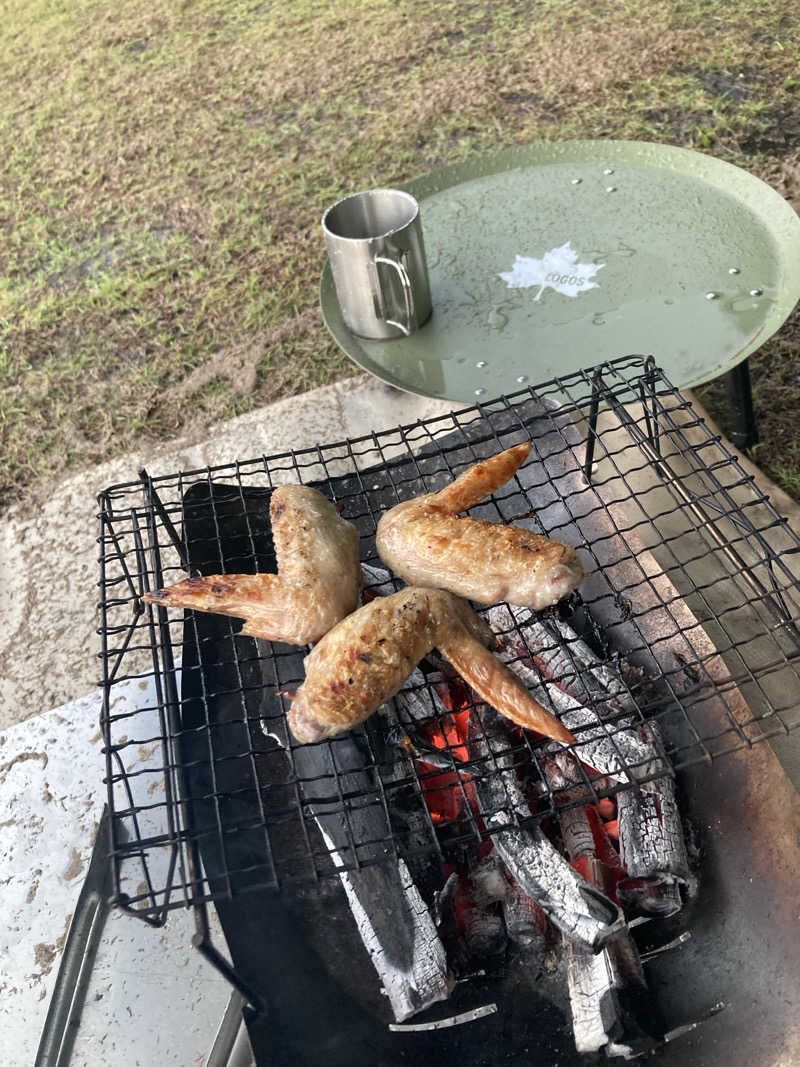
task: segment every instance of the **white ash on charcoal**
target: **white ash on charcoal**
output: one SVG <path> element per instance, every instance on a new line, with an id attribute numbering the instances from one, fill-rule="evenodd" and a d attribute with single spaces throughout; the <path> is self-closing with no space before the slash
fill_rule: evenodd
<path id="1" fill-rule="evenodd" d="M 631 690 L 617 665 L 602 659 L 587 642 L 580 638 L 569 624 L 554 614 L 543 621 L 543 624 L 562 639 L 579 670 L 587 672 L 586 680 L 592 691 L 604 692 L 612 706 L 618 705 L 622 711 L 635 714 L 637 709 Z M 640 669 L 627 664 L 626 674 L 633 674 L 641 681 L 642 673 Z"/>
<path id="2" fill-rule="evenodd" d="M 664 769 L 652 747 L 629 728 L 631 720 L 626 718 L 620 722 L 606 723 L 593 707 L 588 707 L 554 683 L 544 678 L 532 662 L 527 661 L 527 650 L 522 642 L 506 636 L 498 656 L 523 682 L 534 697 L 576 735 L 575 755 L 589 766 L 621 783 L 629 783 L 641 778 L 651 777 Z M 516 613 L 527 609 L 511 609 L 505 605 L 498 605 L 487 612 L 485 617 L 495 632 L 507 635 L 517 627 Z M 564 671 L 569 672 L 572 668 L 564 653 Z"/>
<path id="3" fill-rule="evenodd" d="M 369 954 L 398 1023 L 450 996 L 451 988 L 448 973 L 446 954 L 426 904 L 420 895 L 402 858 L 387 873 L 380 865 L 355 872 L 343 872 L 340 877 L 362 941 Z"/>
<path id="4" fill-rule="evenodd" d="M 507 886 L 502 902 L 503 917 L 508 937 L 511 942 L 523 949 L 528 957 L 534 952 L 543 966 L 549 939 L 550 924 L 546 915 L 539 905 L 524 892 L 515 879 L 507 875 Z"/>
<path id="5" fill-rule="evenodd" d="M 511 944 L 524 957 L 528 973 L 553 972 L 559 967 L 552 948 L 559 935 L 555 933 L 543 911 L 524 892 L 505 870 L 496 851 L 492 850 L 465 875 L 451 874 L 436 901 L 434 918 L 448 950 L 451 965 L 456 973 L 468 976 L 476 973 L 475 967 L 492 966 L 503 961 Z"/>
<path id="6" fill-rule="evenodd" d="M 477 903 L 481 906 L 488 906 L 504 899 L 507 891 L 507 883 L 502 866 L 494 852 L 490 852 L 473 867 L 470 873 L 471 880 L 474 888 L 474 896 Z"/>
<path id="7" fill-rule="evenodd" d="M 617 717 L 611 740 L 630 767 L 634 759 L 638 787 L 618 793 L 618 820 L 622 861 L 630 876 L 618 889 L 627 911 L 664 917 L 676 914 L 682 906 L 682 891 L 694 891 L 673 777 L 657 723 L 640 723 L 635 719 L 636 705 L 617 668 L 605 662 L 560 619 L 552 618 L 540 623 L 526 609 L 500 609 L 495 620 L 511 633 L 505 640 L 520 652 L 519 642 L 513 641 L 514 625 L 522 626 L 525 642 L 538 663 L 558 680 L 558 684 L 539 686 L 538 693 L 546 692 L 557 712 L 561 707 L 571 716 L 570 700 L 577 700 L 581 687 L 595 699 L 598 713 Z M 531 690 L 539 681 L 523 661 L 509 665 L 523 675 Z M 598 767 L 586 750 L 581 733 L 578 753 L 584 761 Z M 565 719 L 561 719 L 574 731 L 575 718 Z M 564 642 L 565 648 L 557 648 L 556 635 Z M 660 769 L 668 773 L 654 777 Z"/>
<path id="8" fill-rule="evenodd" d="M 520 651 L 524 658 L 529 651 L 542 673 L 579 701 L 590 704 L 604 721 L 620 720 L 629 716 L 635 719 L 639 711 L 625 681 L 615 667 L 602 661 L 582 639 L 564 622 L 556 616 L 538 619 L 529 611 L 527 619 L 520 609 L 513 608 L 513 615 L 526 641 Z"/>
<path id="9" fill-rule="evenodd" d="M 364 583 L 362 594 L 362 603 L 375 596 L 387 596 L 397 591 L 397 584 L 388 570 L 361 562 L 361 567 Z"/>
<path id="10" fill-rule="evenodd" d="M 676 914 L 682 907 L 682 889 L 691 895 L 695 887 L 689 865 L 681 818 L 676 799 L 674 778 L 669 773 L 641 783 L 638 788 L 620 792 L 617 797 L 620 850 L 623 865 L 630 875 L 619 887 L 620 898 L 627 911 L 637 914 L 649 914 L 666 917 Z M 635 712 L 635 704 L 619 672 L 612 666 L 602 662 L 593 650 L 563 621 L 553 618 L 528 631 L 543 640 L 555 631 L 565 642 L 573 658 L 582 669 L 581 679 L 598 695 L 607 694 L 616 712 Z M 670 769 L 658 723 L 650 722 L 632 727 L 667 769 Z M 563 682 L 568 689 L 577 682 Z"/>
<path id="11" fill-rule="evenodd" d="M 505 886 L 502 872 L 495 856 L 491 854 L 471 868 L 462 898 L 460 911 L 466 948 L 473 962 L 491 964 L 492 960 L 505 954 L 507 943 L 507 933 L 497 904 L 505 894 Z"/>
<path id="12" fill-rule="evenodd" d="M 526 894 L 539 905 L 551 921 L 567 938 L 579 941 L 594 952 L 616 935 L 625 922 L 617 905 L 594 887 L 588 884 L 557 850 L 532 818 L 532 813 L 518 783 L 511 753 L 513 744 L 504 721 L 487 705 L 476 705 L 470 716 L 469 750 L 471 758 L 483 763 L 483 770 L 474 770 L 473 779 L 483 819 L 488 829 L 496 831 L 492 838 L 496 851 L 510 874 Z M 526 826 L 517 825 L 531 819 Z"/>
<path id="13" fill-rule="evenodd" d="M 610 1057 L 635 1058 L 654 1049 L 662 1040 L 662 1031 L 655 1005 L 645 982 L 640 961 L 631 937 L 626 931 L 595 955 L 576 943 L 567 942 L 567 979 L 574 1037 L 577 1050 L 582 1053 L 604 1052 Z"/>
<path id="14" fill-rule="evenodd" d="M 412 724 L 419 725 L 449 715 L 448 710 L 436 691 L 436 686 L 444 683 L 444 675 L 438 671 L 425 675 L 419 668 L 415 668 L 403 689 L 398 693 L 396 698 L 400 720 L 407 725 Z"/>
<path id="15" fill-rule="evenodd" d="M 321 744 L 292 747 L 291 757 L 306 800 L 339 876 L 360 937 L 372 961 L 395 1018 L 399 1022 L 448 997 L 451 989 L 446 953 L 427 906 L 403 858 L 394 858 L 387 844 L 394 837 L 383 807 L 376 799 L 374 760 L 364 737 L 352 733 Z"/>
<path id="16" fill-rule="evenodd" d="M 629 876 L 619 884 L 618 893 L 627 911 L 666 917 L 676 914 L 683 905 L 683 893 L 691 897 L 696 889 L 696 883 L 690 869 L 681 816 L 677 803 L 674 779 L 667 775 L 641 785 L 639 789 L 621 792 L 617 797 L 620 850 L 622 862 Z M 644 727 L 656 747 L 662 747 L 658 724 L 649 723 Z"/>
<path id="17" fill-rule="evenodd" d="M 567 944 L 567 978 L 576 1048 L 583 1053 L 605 1051 L 610 1056 L 632 1058 L 655 1047 L 663 1033 L 644 976 L 637 949 L 626 927 L 598 953 L 590 953 L 585 947 L 573 942 Z M 600 839 L 604 833 L 590 807 L 575 806 L 559 812 L 562 840 L 572 863 L 579 867 L 599 889 L 607 890 L 611 863 L 609 841 Z"/>
<path id="18" fill-rule="evenodd" d="M 641 713 L 634 698 L 631 685 L 641 693 L 646 676 L 642 670 L 617 657 L 618 664 L 604 660 L 563 620 L 554 615 L 542 620 L 539 624 L 554 642 L 560 639 L 575 667 L 579 677 L 573 684 L 556 679 L 559 685 L 580 700 L 586 693 L 590 693 L 601 716 L 608 718 L 631 716 L 632 720 L 641 722 Z"/>

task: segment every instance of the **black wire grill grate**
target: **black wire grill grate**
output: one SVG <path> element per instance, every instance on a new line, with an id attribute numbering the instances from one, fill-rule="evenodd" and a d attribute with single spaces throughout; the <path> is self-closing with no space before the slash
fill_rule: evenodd
<path id="1" fill-rule="evenodd" d="M 104 694 L 103 722 L 117 903 L 157 925 L 171 908 L 196 905 L 201 942 L 209 934 L 204 904 L 262 889 L 295 887 L 298 892 L 335 872 L 398 857 L 418 866 L 443 863 L 478 845 L 488 832 L 471 783 L 475 776 L 501 774 L 496 754 L 471 759 L 447 772 L 410 760 L 388 741 L 387 718 L 381 714 L 351 733 L 318 745 L 298 746 L 286 732 L 284 692 L 302 682 L 302 650 L 241 637 L 237 619 L 144 606 L 140 595 L 190 574 L 274 570 L 268 520 L 270 488 L 290 480 L 314 484 L 360 529 L 364 564 L 382 569 L 373 542 L 379 513 L 400 500 L 442 487 L 475 461 L 529 437 L 535 446 L 529 463 L 474 515 L 523 525 L 573 543 L 581 552 L 588 578 L 558 613 L 607 661 L 619 664 L 638 721 L 657 720 L 673 770 L 744 748 L 800 725 L 798 539 L 651 360 L 632 355 L 476 407 L 330 445 L 169 475 L 113 486 L 100 496 L 100 628 Z M 562 803 L 584 804 L 662 773 L 665 766 L 631 766 L 617 745 L 628 778 L 612 783 L 584 765 L 568 796 L 549 786 L 542 766 L 545 744 L 517 732 L 508 747 L 526 780 L 534 819 L 545 819 Z M 454 789 L 461 799 L 456 817 L 436 823 L 423 796 Z M 603 722 L 610 744 L 629 722 L 612 718 Z M 428 694 L 431 663 L 411 688 Z M 579 676 L 584 668 L 572 658 L 569 670 Z M 118 698 L 133 687 L 138 702 Z"/>

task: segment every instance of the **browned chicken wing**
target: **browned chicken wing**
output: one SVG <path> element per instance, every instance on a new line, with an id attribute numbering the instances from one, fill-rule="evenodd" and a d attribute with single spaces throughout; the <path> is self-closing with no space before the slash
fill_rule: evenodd
<path id="1" fill-rule="evenodd" d="M 297 485 L 286 485 L 274 489 L 270 503 L 271 526 L 278 570 L 277 574 L 232 574 L 188 578 L 170 587 L 145 594 L 143 599 L 151 603 L 219 613 L 245 619 L 242 634 L 299 645 L 316 641 L 358 606 L 362 580 L 359 558 L 359 538 L 355 527 L 339 515 L 334 505 L 314 488 Z"/>
<path id="2" fill-rule="evenodd" d="M 486 605 L 504 601 L 538 611 L 553 604 L 577 586 L 584 575 L 579 559 L 573 547 L 520 528 L 460 516 L 511 478 L 530 453 L 530 442 L 513 447 L 467 470 L 445 489 L 398 504 L 381 517 L 377 531 L 377 547 L 380 558 L 408 584 L 441 588 Z"/>
<path id="3" fill-rule="evenodd" d="M 410 587 L 398 593 L 373 600 L 332 628 L 304 659 L 306 678 L 294 698 L 288 715 L 290 728 L 297 739 L 307 743 L 336 735 L 362 722 L 399 690 L 418 662 L 435 647 L 457 670 L 482 699 L 514 722 L 564 743 L 572 743 L 575 737 L 531 697 L 522 683 L 487 647 L 497 642 L 491 630 L 464 601 L 445 591 Z"/>

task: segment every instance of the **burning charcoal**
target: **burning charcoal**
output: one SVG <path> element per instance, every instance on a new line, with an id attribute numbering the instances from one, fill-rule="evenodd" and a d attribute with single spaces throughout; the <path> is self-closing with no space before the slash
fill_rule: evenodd
<path id="1" fill-rule="evenodd" d="M 480 704 L 473 710 L 470 720 L 469 746 L 471 758 L 483 761 L 484 771 L 473 771 L 473 779 L 483 819 L 488 829 L 498 831 L 493 834 L 494 847 L 508 871 L 527 895 L 541 907 L 551 921 L 570 939 L 574 939 L 596 951 L 619 931 L 624 921 L 619 908 L 603 894 L 584 880 L 553 846 L 538 826 L 532 824 L 521 828 L 512 824 L 531 818 L 531 812 L 519 786 L 510 750 L 512 742 L 504 723 L 493 710 Z"/>
<path id="2" fill-rule="evenodd" d="M 446 706 L 441 701 L 433 687 L 438 682 L 443 682 L 444 676 L 439 672 L 435 672 L 426 677 L 419 668 L 415 668 L 396 699 L 400 718 L 406 725 L 425 723 L 447 712 Z"/>
<path id="3" fill-rule="evenodd" d="M 559 818 L 562 840 L 573 865 L 585 879 L 611 897 L 616 897 L 618 884 L 625 873 L 620 858 L 593 806 L 577 806 L 560 810 Z"/>
<path id="4" fill-rule="evenodd" d="M 565 726 L 576 734 L 578 742 L 574 747 L 575 755 L 582 761 L 603 774 L 625 783 L 639 779 L 651 777 L 663 768 L 651 743 L 637 731 L 630 728 L 631 720 L 625 719 L 613 724 L 605 723 L 594 708 L 589 708 L 555 684 L 544 680 L 534 666 L 519 657 L 528 653 L 525 648 L 520 654 L 520 641 L 514 642 L 513 633 L 517 626 L 518 612 L 524 622 L 530 619 L 528 615 L 522 616 L 520 610 L 499 605 L 489 610 L 486 617 L 495 632 L 505 635 L 505 648 L 497 654 L 525 684 L 534 697 L 547 708 L 553 711 Z M 562 667 L 574 676 L 575 672 L 565 653 Z M 553 643 L 549 634 L 549 645 Z"/>
<path id="5" fill-rule="evenodd" d="M 515 648 L 521 657 L 527 658 L 532 654 L 541 673 L 557 682 L 570 692 L 573 686 L 580 687 L 580 677 L 574 661 L 560 637 L 555 635 L 530 609 L 513 606 L 498 605 L 489 612 L 493 627 L 505 643 Z M 579 689 L 573 694 L 579 699 L 585 699 L 588 694 L 588 689 Z"/>
<path id="6" fill-rule="evenodd" d="M 396 1021 L 401 1021 L 449 996 L 446 955 L 426 905 L 419 894 L 403 860 L 399 860 L 396 865 L 377 865 L 354 872 L 342 872 L 340 877 L 361 938 L 370 956 L 392 1008 Z"/>
<path id="7" fill-rule="evenodd" d="M 548 919 L 544 912 L 521 888 L 515 880 L 508 879 L 507 890 L 502 902 L 503 916 L 508 936 L 511 941 L 530 952 L 536 946 L 543 950 L 548 929 Z"/>
<path id="8" fill-rule="evenodd" d="M 532 657 L 543 674 L 554 681 L 564 690 L 581 702 L 589 698 L 598 705 L 602 717 L 637 714 L 637 708 L 618 670 L 604 661 L 564 622 L 556 616 L 540 619 L 530 610 L 513 606 L 499 605 L 489 613 L 494 619 L 493 625 L 502 633 L 505 641 L 516 647 L 522 659 Z"/>
<path id="9" fill-rule="evenodd" d="M 555 849 L 539 828 L 535 826 L 523 829 L 505 829 L 494 834 L 495 847 L 509 871 L 526 894 L 533 899 L 567 938 L 586 944 L 595 951 L 616 934 L 623 921 L 618 907 L 601 893 L 586 883 Z M 504 812 L 487 818 L 487 826 L 504 825 L 508 819 Z M 520 818 L 530 813 L 517 808 Z"/>
<path id="10" fill-rule="evenodd" d="M 623 864 L 630 877 L 619 885 L 619 893 L 625 907 L 640 913 L 658 915 L 664 917 L 675 914 L 682 907 L 681 886 L 691 892 L 693 885 L 680 815 L 676 801 L 674 780 L 668 775 L 642 785 L 639 789 L 620 793 L 618 797 L 618 815 L 620 850 Z M 648 723 L 645 729 L 652 736 L 654 745 L 660 748 L 660 737 L 656 723 Z"/>
<path id="11" fill-rule="evenodd" d="M 361 562 L 361 566 L 364 582 L 364 589 L 362 595 L 364 602 L 371 596 L 388 595 L 396 591 L 396 584 L 390 572 L 385 569 Z"/>
<path id="12" fill-rule="evenodd" d="M 605 1051 L 607 1055 L 632 1059 L 655 1048 L 660 1043 L 662 1030 L 642 972 L 641 963 L 630 935 L 625 931 L 595 955 L 576 943 L 567 943 L 567 977 L 574 1037 L 577 1050 L 582 1053 Z"/>
<path id="13" fill-rule="evenodd" d="M 538 667 L 562 689 L 581 702 L 590 702 L 603 720 L 616 720 L 626 716 L 638 716 L 638 709 L 618 671 L 610 665 L 603 662 L 572 630 L 566 623 L 556 617 L 540 621 L 531 614 L 528 619 L 522 618 L 519 610 L 515 608 L 513 614 Z"/>
<path id="14" fill-rule="evenodd" d="M 305 787 L 306 799 L 336 868 L 362 864 L 354 870 L 340 870 L 340 878 L 361 938 L 369 954 L 398 1022 L 449 996 L 450 988 L 446 954 L 431 916 L 404 859 L 388 856 L 386 844 L 393 834 L 382 804 L 375 799 L 373 759 L 363 736 L 351 734 L 333 741 L 290 749 L 297 778 L 310 784 Z"/>
<path id="15" fill-rule="evenodd" d="M 576 1046 L 579 1052 L 595 1052 L 605 1049 L 608 1055 L 631 1058 L 654 1047 L 660 1039 L 653 1025 L 654 1014 L 637 949 L 628 931 L 626 927 L 597 954 L 592 954 L 583 946 L 573 943 L 567 944 L 567 975 Z M 560 810 L 559 817 L 563 842 L 572 863 L 599 889 L 613 893 L 613 884 L 622 870 L 593 808 L 577 806 Z"/>
<path id="16" fill-rule="evenodd" d="M 477 863 L 470 873 L 467 900 L 462 899 L 461 912 L 467 949 L 471 957 L 478 962 L 504 954 L 506 948 L 507 938 L 502 919 L 496 908 L 496 903 L 505 893 L 503 875 L 495 856 L 491 854 Z"/>
<path id="17" fill-rule="evenodd" d="M 426 764 L 431 767 L 443 770 L 452 770 L 457 764 L 452 754 L 423 740 L 416 735 L 412 736 L 401 724 L 397 723 L 386 731 L 386 741 L 414 760 Z"/>
<path id="18" fill-rule="evenodd" d="M 576 734 L 577 742 L 573 747 L 575 756 L 590 767 L 619 782 L 626 783 L 658 772 L 659 764 L 655 762 L 655 754 L 624 722 L 611 725 L 601 721 L 596 711 L 585 706 L 554 684 L 545 682 L 533 668 L 520 661 L 515 661 L 512 653 L 506 663 L 524 682 L 534 697 L 547 708 L 553 711 L 565 726 Z M 499 658 L 506 659 L 502 652 Z"/>
<path id="19" fill-rule="evenodd" d="M 619 886 L 619 893 L 627 910 L 639 913 L 669 916 L 680 910 L 682 903 L 680 888 L 692 886 L 681 820 L 675 797 L 674 782 L 670 774 L 641 784 L 640 789 L 623 792 L 618 797 L 618 826 L 622 861 L 630 876 Z M 554 636 L 549 626 L 567 643 L 571 654 L 583 671 L 580 684 L 586 684 L 599 701 L 604 701 L 618 713 L 635 710 L 635 706 L 621 678 L 614 668 L 606 664 L 561 620 L 551 619 L 547 623 L 525 622 L 526 632 L 543 641 Z M 634 729 L 667 768 L 668 763 L 658 725 L 652 722 Z M 574 669 L 571 682 L 565 687 L 571 691 L 576 684 Z"/>

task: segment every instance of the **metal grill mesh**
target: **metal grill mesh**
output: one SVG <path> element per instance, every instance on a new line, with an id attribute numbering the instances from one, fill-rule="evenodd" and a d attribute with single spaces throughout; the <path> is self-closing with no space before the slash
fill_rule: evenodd
<path id="1" fill-rule="evenodd" d="M 472 513 L 497 521 L 520 523 L 579 546 L 589 577 L 558 613 L 604 658 L 623 664 L 626 693 L 635 707 L 635 721 L 657 720 L 673 769 L 712 759 L 790 730 L 799 724 L 797 568 L 799 541 L 744 472 L 649 359 L 631 356 L 469 409 L 339 443 L 219 466 L 113 486 L 100 496 L 101 656 L 105 697 L 103 721 L 118 903 L 157 925 L 170 908 L 234 897 L 255 889 L 293 885 L 300 891 L 320 877 L 399 855 L 420 867 L 476 847 L 488 830 L 471 785 L 474 776 L 500 774 L 496 754 L 475 758 L 449 772 L 412 761 L 387 742 L 387 718 L 380 714 L 352 733 L 314 746 L 298 746 L 285 731 L 283 691 L 302 682 L 302 650 L 241 637 L 236 619 L 144 606 L 140 594 L 191 574 L 274 570 L 268 520 L 270 488 L 290 480 L 316 484 L 361 531 L 363 563 L 380 568 L 373 537 L 380 513 L 398 501 L 441 487 L 475 461 L 531 437 L 534 457 L 515 479 Z M 625 774 L 613 783 L 582 766 L 580 789 L 559 796 L 542 771 L 544 743 L 518 733 L 508 743 L 535 801 L 527 818 L 546 819 L 562 803 L 585 803 L 664 772 L 664 767 L 633 766 L 618 747 Z M 439 789 L 456 791 L 455 818 L 436 822 L 422 797 Z M 626 722 L 603 720 L 611 744 Z M 411 688 L 428 694 L 431 674 L 423 674 Z M 584 669 L 573 657 L 568 671 L 579 677 Z M 525 632 L 512 635 L 524 653 Z"/>

